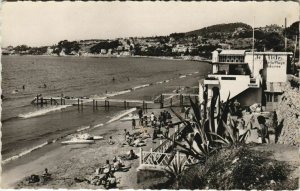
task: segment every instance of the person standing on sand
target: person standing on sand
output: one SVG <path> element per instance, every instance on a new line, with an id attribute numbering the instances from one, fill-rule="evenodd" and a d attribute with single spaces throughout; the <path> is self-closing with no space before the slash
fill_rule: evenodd
<path id="1" fill-rule="evenodd" d="M 136 121 L 133 117 L 132 122 L 132 129 L 134 130 L 136 126 Z"/>
<path id="2" fill-rule="evenodd" d="M 138 111 L 139 121 L 139 125 L 144 125 L 142 124 L 143 112 L 141 108 L 140 108 Z"/>
<path id="3" fill-rule="evenodd" d="M 154 124 L 154 120 L 155 116 L 153 112 L 152 112 L 150 116 L 151 125 L 153 126 Z"/>

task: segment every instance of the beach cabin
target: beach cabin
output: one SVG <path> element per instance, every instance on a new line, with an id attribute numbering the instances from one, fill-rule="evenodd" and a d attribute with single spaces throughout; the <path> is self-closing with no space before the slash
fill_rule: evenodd
<path id="1" fill-rule="evenodd" d="M 209 74 L 205 80 L 203 85 L 207 87 L 208 91 L 208 99 L 210 100 L 212 96 L 212 88 L 217 87 L 220 91 L 220 101 L 225 102 L 230 94 L 230 99 L 236 100 L 243 106 L 249 106 L 255 103 L 258 103 L 262 105 L 264 110 L 270 111 L 275 109 L 280 96 L 283 92 L 281 88 L 281 83 L 286 82 L 291 62 L 292 52 L 253 52 L 245 50 L 226 50 L 218 49 L 212 52 L 212 74 Z M 202 88 L 199 86 L 200 102 L 202 97 Z"/>

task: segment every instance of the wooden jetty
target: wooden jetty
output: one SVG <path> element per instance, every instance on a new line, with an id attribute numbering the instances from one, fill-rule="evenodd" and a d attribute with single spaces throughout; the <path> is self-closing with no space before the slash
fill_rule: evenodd
<path id="1" fill-rule="evenodd" d="M 79 110 L 83 110 L 84 105 L 92 106 L 94 110 L 99 107 L 103 107 L 107 110 L 113 105 L 115 106 L 124 107 L 125 110 L 131 107 L 142 107 L 143 110 L 157 106 L 160 108 L 169 107 L 174 107 L 178 106 L 181 107 L 185 106 L 184 102 L 184 98 L 190 97 L 195 99 L 197 103 L 199 95 L 198 94 L 178 93 L 164 93 L 159 96 L 153 101 L 138 100 L 128 99 L 115 99 L 107 97 L 97 98 L 77 98 L 55 97 L 43 97 L 38 95 L 31 103 L 42 106 L 47 105 L 70 105 L 77 106 Z M 149 107 L 150 104 L 153 107 Z M 178 104 L 179 101 L 179 106 Z"/>

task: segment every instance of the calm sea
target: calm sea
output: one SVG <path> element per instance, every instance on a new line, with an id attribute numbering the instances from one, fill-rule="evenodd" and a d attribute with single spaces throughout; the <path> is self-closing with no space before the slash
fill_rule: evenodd
<path id="1" fill-rule="evenodd" d="M 4 159 L 20 153 L 20 152 L 49 140 L 74 132 L 79 128 L 89 125 L 102 123 L 108 120 L 121 109 L 114 108 L 107 112 L 103 108 L 96 111 L 89 109 L 84 109 L 84 112 L 78 112 L 77 107 L 70 107 L 58 112 L 51 112 L 40 116 L 24 118 L 18 117 L 21 115 L 47 109 L 38 107 L 30 104 L 34 97 L 38 94 L 45 96 L 59 96 L 62 94 L 75 97 L 98 95 L 103 95 L 107 92 L 116 92 L 135 87 L 141 85 L 169 79 L 197 71 L 201 74 L 205 74 L 211 69 L 208 65 L 200 62 L 186 61 L 177 61 L 146 58 L 95 58 L 73 57 L 27 56 L 2 56 L 2 94 L 4 98 L 2 105 L 2 156 Z"/>

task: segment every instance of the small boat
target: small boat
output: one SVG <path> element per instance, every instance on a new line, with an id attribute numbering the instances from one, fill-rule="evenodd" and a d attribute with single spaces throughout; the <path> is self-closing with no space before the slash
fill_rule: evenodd
<path id="1" fill-rule="evenodd" d="M 91 139 L 96 140 L 101 140 L 105 138 L 102 136 L 93 136 L 93 138 Z"/>
<path id="2" fill-rule="evenodd" d="M 91 144 L 95 142 L 94 140 L 89 140 L 74 138 L 70 139 L 72 140 L 66 141 L 61 142 L 61 144 Z"/>

